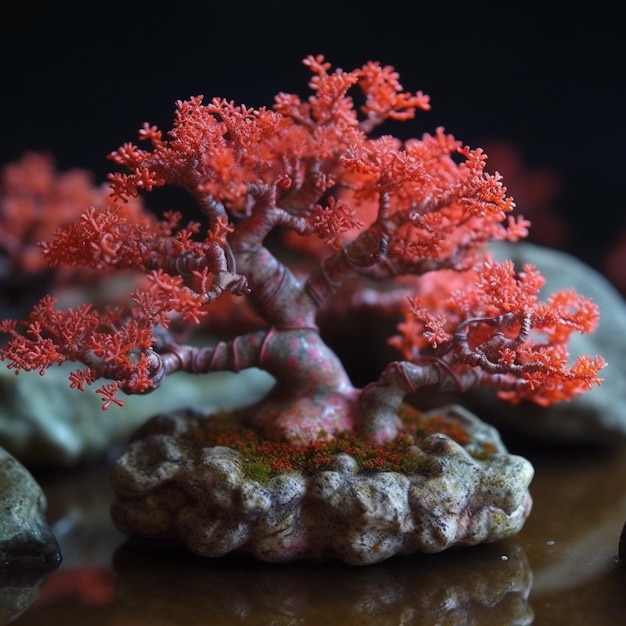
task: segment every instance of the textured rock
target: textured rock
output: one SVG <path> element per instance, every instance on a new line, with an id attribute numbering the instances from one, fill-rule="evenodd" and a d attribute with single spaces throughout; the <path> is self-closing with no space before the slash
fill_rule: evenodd
<path id="1" fill-rule="evenodd" d="M 515 406 L 499 400 L 491 390 L 476 390 L 464 394 L 463 403 L 498 428 L 548 442 L 611 445 L 626 438 L 626 343 L 626 302 L 616 289 L 600 274 L 576 258 L 564 253 L 531 244 L 521 242 L 511 245 L 499 244 L 491 246 L 499 259 L 510 258 L 519 268 L 526 263 L 535 264 L 547 280 L 541 297 L 560 289 L 572 288 L 593 300 L 600 308 L 600 324 L 594 333 L 583 335 L 575 332 L 570 341 L 571 357 L 581 354 L 602 356 L 608 364 L 600 374 L 603 384 L 572 400 L 544 408 L 527 401 Z M 419 406 L 431 406 L 442 401 L 425 390 L 417 401 Z M 449 401 L 459 401 L 458 396 L 450 395 Z"/>
<path id="2" fill-rule="evenodd" d="M 124 398 L 125 407 L 112 406 L 106 411 L 102 411 L 100 397 L 90 390 L 81 393 L 69 388 L 68 373 L 76 367 L 74 363 L 50 368 L 43 377 L 36 372 L 22 372 L 17 376 L 0 362 L 0 445 L 27 466 L 69 466 L 101 456 L 111 445 L 125 442 L 129 435 L 148 418 L 158 413 L 183 408 L 212 411 L 222 408 L 232 408 L 242 403 L 252 402 L 264 395 L 273 383 L 271 377 L 257 370 L 247 370 L 238 374 L 220 373 L 201 377 L 181 374 L 168 378 L 159 389 L 145 396 L 128 396 Z"/>
<path id="3" fill-rule="evenodd" d="M 0 447 L 0 566 L 18 566 L 47 568 L 52 569 L 60 563 L 61 556 L 57 542 L 48 525 L 45 515 L 47 503 L 43 492 L 30 473 L 14 458 Z"/>
<path id="4" fill-rule="evenodd" d="M 263 484 L 245 476 L 243 455 L 231 448 L 202 446 L 190 440 L 188 433 L 203 417 L 185 414 L 157 417 L 145 426 L 113 468 L 112 483 L 117 499 L 113 507 L 113 518 L 120 530 L 130 535 L 185 544 L 194 553 L 212 558 L 229 553 L 251 554 L 267 562 L 335 558 L 349 564 L 369 564 L 400 554 L 439 552 L 451 546 L 464 546 L 493 541 L 518 533 L 531 509 L 531 499 L 527 489 L 534 471 L 526 459 L 508 454 L 496 431 L 455 406 L 445 413 L 462 423 L 474 441 L 489 442 L 497 453 L 480 460 L 468 453 L 471 445 L 464 447 L 442 434 L 431 435 L 412 450 L 426 470 L 407 475 L 395 472 L 357 472 L 356 460 L 344 453 L 334 456 L 332 469 L 308 474 L 297 472 L 277 475 Z"/>

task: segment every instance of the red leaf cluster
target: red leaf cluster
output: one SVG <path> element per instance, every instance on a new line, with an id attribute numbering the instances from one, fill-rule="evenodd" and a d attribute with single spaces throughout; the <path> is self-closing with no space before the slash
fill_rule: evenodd
<path id="1" fill-rule="evenodd" d="M 249 108 L 217 97 L 204 105 L 201 95 L 177 103 L 173 127 L 167 134 L 146 122 L 138 135 L 145 148 L 127 142 L 109 157 L 126 171 L 110 174 L 111 197 L 97 209 L 86 204 L 77 220 L 61 228 L 41 247 L 49 264 L 88 267 L 96 271 L 137 270 L 146 279 L 130 296 L 128 306 L 108 307 L 100 311 L 88 305 L 62 311 L 54 310 L 52 299 L 44 298 L 25 322 L 3 322 L 0 330 L 12 338 L 0 351 L 13 369 L 40 370 L 64 360 L 81 361 L 87 368 L 72 374 L 72 385 L 80 389 L 101 377 L 114 380 L 100 389 L 106 407 L 118 401 L 116 391 L 144 392 L 173 371 L 205 372 L 220 368 L 266 367 L 292 399 L 325 389 L 325 398 L 344 398 L 336 405 L 352 411 L 354 391 L 337 357 L 320 341 L 315 323 L 318 308 L 338 295 L 340 287 L 353 279 L 395 283 L 409 276 L 419 292 L 410 301 L 408 318 L 393 341 L 408 362 L 438 364 L 433 368 L 412 368 L 411 384 L 493 385 L 509 400 L 532 399 L 542 404 L 566 399 L 596 384 L 603 360 L 581 357 L 570 367 L 566 347 L 571 332 L 590 332 L 598 318 L 595 305 L 572 292 L 560 292 L 542 303 L 537 296 L 543 280 L 532 266 L 517 275 L 511 263 L 496 263 L 485 255 L 484 244 L 491 240 L 515 241 L 527 234 L 528 221 L 512 215 L 515 205 L 498 173 L 488 173 L 484 151 L 466 147 L 442 129 L 405 142 L 389 135 L 373 136 L 370 132 L 387 120 L 404 121 L 430 106 L 427 95 L 405 92 L 393 68 L 372 62 L 352 71 L 333 70 L 321 55 L 304 59 L 312 73 L 309 99 L 279 92 L 272 108 Z M 209 317 L 212 303 L 223 293 L 248 294 L 250 305 L 269 328 L 209 347 L 181 346 L 164 333 L 174 318 L 193 325 Z M 183 225 L 179 213 L 166 213 L 162 219 L 128 212 L 128 199 L 167 184 L 184 188 L 196 199 L 204 220 Z M 274 229 L 290 235 L 289 243 L 308 247 L 316 261 L 308 276 L 302 281 L 265 242 Z M 385 385 L 395 384 L 401 401 L 409 370 L 394 366 L 379 380 L 380 396 L 367 392 L 382 414 L 387 408 Z M 264 413 L 277 417 L 275 406 Z"/>
<path id="2" fill-rule="evenodd" d="M 109 191 L 108 186 L 95 186 L 88 171 L 76 169 L 58 173 L 51 155 L 31 152 L 23 155 L 21 159 L 4 167 L 0 184 L 0 251 L 9 258 L 14 269 L 29 272 L 40 271 L 48 266 L 38 246 L 39 242 L 52 237 L 58 228 L 71 223 L 90 206 L 101 206 L 106 200 Z M 127 216 L 136 216 L 142 214 L 140 202 L 132 202 L 122 209 Z"/>
<path id="3" fill-rule="evenodd" d="M 570 365 L 567 343 L 573 332 L 593 332 L 598 322 L 598 308 L 593 302 L 570 290 L 556 292 L 542 302 L 538 295 L 545 281 L 534 266 L 528 265 L 518 274 L 510 260 L 500 263 L 489 259 L 464 274 L 450 275 L 446 273 L 435 274 L 423 281 L 420 295 L 410 298 L 406 321 L 399 325 L 400 335 L 390 339 L 408 361 L 419 363 L 429 358 L 438 358 L 452 373 L 460 374 L 470 368 L 480 368 L 487 374 L 500 376 L 494 380 L 504 388 L 499 391 L 500 397 L 513 402 L 528 399 L 544 406 L 576 396 L 599 384 L 598 372 L 604 365 L 604 359 L 580 356 Z M 502 377 L 523 382 L 508 390 Z"/>

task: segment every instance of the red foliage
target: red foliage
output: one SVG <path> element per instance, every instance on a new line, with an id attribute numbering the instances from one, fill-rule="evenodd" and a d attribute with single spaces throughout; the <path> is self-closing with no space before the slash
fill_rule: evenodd
<path id="1" fill-rule="evenodd" d="M 82 362 L 87 368 L 73 374 L 72 385 L 79 388 L 101 377 L 114 380 L 100 389 L 105 407 L 117 401 L 116 391 L 142 392 L 159 383 L 166 374 L 181 370 L 194 373 L 259 366 L 276 377 L 277 385 L 255 416 L 276 423 L 285 437 L 304 432 L 311 437 L 365 420 L 364 430 L 378 439 L 393 437 L 395 412 L 407 392 L 421 384 L 463 388 L 475 385 L 495 385 L 508 400 L 528 398 L 544 404 L 571 397 L 597 383 L 602 360 L 582 358 L 569 367 L 566 343 L 572 331 L 589 331 L 598 315 L 594 305 L 573 293 L 561 292 L 542 304 L 536 297 L 543 280 L 531 266 L 516 276 L 511 263 L 497 264 L 486 256 L 483 245 L 490 240 L 516 240 L 526 235 L 528 222 L 511 214 L 515 206 L 498 173 L 488 173 L 484 151 L 466 147 L 442 130 L 403 142 L 391 136 L 372 137 L 369 132 L 386 120 L 404 121 L 429 108 L 427 95 L 404 92 L 393 69 L 371 62 L 353 71 L 334 70 L 320 56 L 304 59 L 312 72 L 310 97 L 304 101 L 294 94 L 278 93 L 273 108 L 250 109 L 216 97 L 205 105 L 201 96 L 177 102 L 173 127 L 167 134 L 146 123 L 138 135 L 148 148 L 126 143 L 109 157 L 128 171 L 110 174 L 112 202 L 100 209 L 86 209 L 77 221 L 61 229 L 42 248 L 49 263 L 87 266 L 97 271 L 134 268 L 146 274 L 146 283 L 133 292 L 128 308 L 110 307 L 99 312 L 88 306 L 57 312 L 46 298 L 24 322 L 4 322 L 0 330 L 12 336 L 0 354 L 14 368 L 40 370 L 66 359 Z M 336 356 L 320 341 L 315 323 L 319 307 L 335 298 L 341 286 L 356 278 L 392 282 L 409 275 L 418 290 L 397 343 L 407 361 L 388 365 L 379 381 L 358 397 Z M 174 319 L 193 324 L 210 317 L 212 304 L 223 293 L 248 294 L 251 306 L 267 327 L 203 349 L 179 344 L 165 331 Z M 181 226 L 179 214 L 169 213 L 162 219 L 128 219 L 121 203 L 164 184 L 181 186 L 195 197 L 207 223 Z M 297 277 L 266 245 L 266 237 L 277 228 L 306 244 L 318 260 L 306 278 Z M 430 289 L 434 276 L 453 271 L 455 289 Z M 359 89 L 363 103 L 357 111 L 350 92 Z M 306 417 L 312 406 L 321 406 L 317 429 L 315 416 Z"/>
<path id="2" fill-rule="evenodd" d="M 103 396 L 104 408 L 121 401 L 114 397 L 118 389 L 139 393 L 154 387 L 151 377 L 152 370 L 149 355 L 153 340 L 154 321 L 143 313 L 129 318 L 123 309 L 114 307 L 101 311 L 96 311 L 88 304 L 62 311 L 55 309 L 55 300 L 47 295 L 35 306 L 26 322 L 4 321 L 0 323 L 0 331 L 13 337 L 5 349 L 10 357 L 9 369 L 30 371 L 39 370 L 42 375 L 49 366 L 67 361 L 79 361 L 87 365 L 85 369 L 75 371 L 70 376 L 70 387 L 81 390 L 99 378 L 116 378 L 115 382 L 103 386 L 99 391 Z"/>
<path id="3" fill-rule="evenodd" d="M 595 304 L 572 291 L 555 292 L 545 303 L 537 298 L 544 281 L 534 266 L 527 266 L 517 275 L 511 261 L 497 263 L 489 259 L 475 268 L 450 280 L 440 275 L 422 285 L 422 294 L 410 299 L 406 322 L 399 325 L 400 335 L 390 341 L 401 350 L 405 360 L 417 363 L 436 357 L 453 374 L 460 377 L 470 368 L 479 367 L 489 374 L 499 375 L 498 384 L 505 388 L 498 393 L 502 398 L 515 402 L 528 399 L 545 406 L 561 400 L 566 400 L 598 384 L 597 372 L 603 367 L 603 359 L 581 356 L 570 367 L 566 345 L 572 332 L 592 332 L 597 324 L 598 312 Z M 518 382 L 507 390 L 502 377 L 508 378 L 511 383 Z"/>
<path id="4" fill-rule="evenodd" d="M 543 168 L 532 168 L 526 165 L 519 151 L 515 147 L 502 142 L 490 142 L 486 147 L 489 154 L 490 167 L 500 171 L 507 181 L 507 185 L 515 197 L 517 210 L 532 222 L 533 227 L 529 235 L 529 240 L 544 246 L 565 250 L 572 247 L 572 233 L 567 221 L 558 216 L 555 210 L 555 205 L 562 190 L 563 184 L 556 172 Z"/>
<path id="5" fill-rule="evenodd" d="M 0 188 L 0 251 L 10 259 L 14 271 L 36 272 L 49 267 L 39 248 L 38 243 L 53 236 L 57 228 L 68 225 L 78 218 L 89 206 L 100 206 L 105 202 L 109 192 L 108 186 L 95 187 L 88 172 L 76 169 L 61 173 L 57 172 L 51 155 L 37 153 L 25 153 L 20 160 L 3 167 Z M 128 218 L 137 219 L 144 214 L 140 202 L 135 201 L 120 209 Z"/>

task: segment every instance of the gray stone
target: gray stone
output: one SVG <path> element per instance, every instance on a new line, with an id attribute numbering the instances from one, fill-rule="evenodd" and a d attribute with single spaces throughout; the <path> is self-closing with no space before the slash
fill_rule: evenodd
<path id="1" fill-rule="evenodd" d="M 33 568 L 55 568 L 60 562 L 61 557 L 58 544 L 48 524 L 45 516 L 47 505 L 45 495 L 30 473 L 13 457 L 0 447 L 0 566 L 19 566 Z"/>
<path id="2" fill-rule="evenodd" d="M 594 301 L 600 309 L 600 322 L 595 333 L 572 335 L 570 346 L 572 358 L 581 354 L 602 356 L 608 363 L 601 373 L 603 384 L 574 399 L 545 408 L 526 402 L 513 406 L 498 400 L 493 393 L 482 390 L 471 394 L 478 404 L 473 406 L 477 413 L 500 428 L 507 428 L 535 438 L 553 442 L 611 444 L 626 438 L 626 384 L 626 301 L 606 278 L 578 259 L 568 254 L 524 242 L 512 245 L 500 244 L 492 246 L 499 259 L 510 258 L 518 268 L 527 263 L 534 264 L 547 279 L 542 294 L 542 298 L 557 290 L 571 288 Z"/>
<path id="3" fill-rule="evenodd" d="M 307 559 L 338 559 L 353 566 L 378 562 L 397 554 L 436 553 L 452 546 L 466 546 L 495 541 L 519 532 L 531 509 L 528 487 L 534 472 L 528 460 L 507 453 L 496 431 L 457 406 L 436 411 L 460 422 L 470 435 L 470 444 L 461 446 L 443 434 L 432 435 L 412 451 L 428 470 L 407 474 L 395 472 L 358 472 L 356 463 L 346 454 L 337 455 L 329 470 L 308 474 L 301 472 L 282 473 L 262 483 L 246 476 L 243 456 L 235 450 L 198 443 L 189 433 L 208 417 L 185 413 L 161 417 L 147 423 L 112 469 L 112 485 L 117 497 L 112 512 L 117 527 L 129 535 L 184 544 L 193 553 L 212 558 L 231 553 L 250 554 L 263 561 L 277 562 Z M 495 453 L 484 458 L 471 455 L 472 442 L 490 443 Z"/>
<path id="4" fill-rule="evenodd" d="M 246 370 L 237 374 L 221 373 L 199 376 L 179 374 L 169 377 L 157 390 L 142 396 L 124 396 L 125 407 L 113 405 L 106 411 L 102 410 L 100 396 L 90 389 L 80 392 L 69 388 L 68 374 L 78 366 L 71 364 L 49 368 L 44 377 L 35 372 L 22 372 L 17 375 L 0 362 L 0 445 L 29 467 L 40 466 L 70 466 L 102 456 L 112 445 L 123 443 L 134 430 L 150 417 L 161 412 L 185 408 L 214 411 L 222 408 L 229 409 L 243 403 L 254 402 L 265 394 L 273 383 L 270 376 L 258 370 Z"/>

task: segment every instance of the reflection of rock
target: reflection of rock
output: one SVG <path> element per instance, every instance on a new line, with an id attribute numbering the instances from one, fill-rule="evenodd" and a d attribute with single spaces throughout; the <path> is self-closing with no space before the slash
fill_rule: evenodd
<path id="1" fill-rule="evenodd" d="M 470 551 L 453 550 L 444 554 L 392 559 L 370 567 L 348 568 L 339 564 L 298 564 L 270 565 L 245 559 L 201 560 L 174 553 L 158 552 L 123 546 L 116 554 L 114 562 L 118 577 L 118 593 L 125 606 L 123 614 L 127 620 L 141 616 L 142 623 L 196 624 L 203 620 L 213 624 L 354 624 L 378 626 L 404 624 L 439 625 L 484 624 L 515 625 L 530 624 L 534 618 L 528 602 L 532 578 L 524 553 L 516 544 L 504 543 L 480 546 Z"/>
<path id="2" fill-rule="evenodd" d="M 593 299 L 600 309 L 600 324 L 594 333 L 583 335 L 576 333 L 571 337 L 570 352 L 574 355 L 584 354 L 603 356 L 609 365 L 599 374 L 604 380 L 603 384 L 568 402 L 544 408 L 528 403 L 512 406 L 496 400 L 494 394 L 478 393 L 482 405 L 490 407 L 496 426 L 505 426 L 539 438 L 555 441 L 613 443 L 626 437 L 626 352 L 626 302 L 616 289 L 601 275 L 575 257 L 549 249 L 526 243 L 518 243 L 509 246 L 502 244 L 493 247 L 498 257 L 511 259 L 519 268 L 526 263 L 534 263 L 546 279 L 545 296 L 559 289 L 573 289 L 585 296 Z M 487 416 L 482 407 L 476 411 Z"/>
<path id="3" fill-rule="evenodd" d="M 207 410 L 229 408 L 259 399 L 271 387 L 272 379 L 267 375 L 254 369 L 234 374 L 222 373 L 206 376 L 176 375 L 167 379 L 160 388 L 144 396 L 124 396 L 125 407 L 112 406 L 108 411 L 102 411 L 100 398 L 91 390 L 81 393 L 69 388 L 68 374 L 77 364 L 67 364 L 60 367 L 51 367 L 43 377 L 36 372 L 22 372 L 17 376 L 0 363 L 0 445 L 28 466 L 68 466 L 100 456 L 113 444 L 125 441 L 131 432 L 152 415 L 180 408 Z"/>
<path id="4" fill-rule="evenodd" d="M 17 566 L 36 567 L 52 569 L 60 563 L 59 547 L 47 523 L 45 515 L 46 507 L 46 499 L 41 489 L 30 474 L 16 459 L 0 448 L 0 566 Z"/>
<path id="5" fill-rule="evenodd" d="M 8 625 L 26 610 L 38 597 L 49 574 L 38 571 L 21 571 L 14 568 L 1 568 L 0 573 L 0 626 Z"/>
<path id="6" fill-rule="evenodd" d="M 282 473 L 261 484 L 246 474 L 242 455 L 233 449 L 199 443 L 189 434 L 208 418 L 188 413 L 154 418 L 140 432 L 112 471 L 112 484 L 118 498 L 113 508 L 114 521 L 124 533 L 183 543 L 194 553 L 215 558 L 231 552 L 250 554 L 264 561 L 335 558 L 350 564 L 374 563 L 398 554 L 438 552 L 454 545 L 473 545 L 507 537 L 519 531 L 530 511 L 531 500 L 527 490 L 534 470 L 524 458 L 508 455 L 496 432 L 473 416 L 453 407 L 445 414 L 463 425 L 473 443 L 490 444 L 496 453 L 479 460 L 444 434 L 431 435 L 412 450 L 422 468 L 411 473 L 357 471 L 357 462 L 348 454 L 336 454 L 328 471 Z"/>

